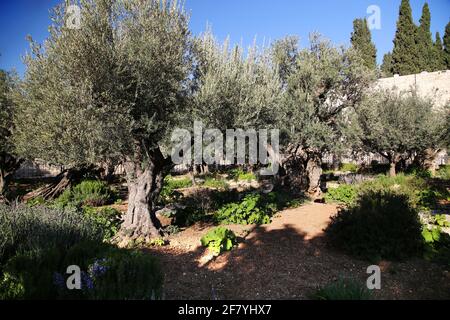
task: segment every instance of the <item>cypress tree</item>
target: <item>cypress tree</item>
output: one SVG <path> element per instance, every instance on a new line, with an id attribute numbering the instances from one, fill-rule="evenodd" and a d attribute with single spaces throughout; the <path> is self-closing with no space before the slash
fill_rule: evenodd
<path id="1" fill-rule="evenodd" d="M 436 71 L 445 70 L 447 66 L 446 65 L 445 57 L 444 53 L 443 46 L 439 32 L 436 32 L 436 39 L 434 45 L 434 70 L 432 71 Z"/>
<path id="2" fill-rule="evenodd" d="M 384 55 L 383 60 L 381 67 L 382 75 L 384 77 L 389 77 L 393 76 L 392 54 L 393 53 L 389 52 Z"/>
<path id="3" fill-rule="evenodd" d="M 416 39 L 417 47 L 417 54 L 419 71 L 432 71 L 436 68 L 434 58 L 435 58 L 434 51 L 432 36 L 430 29 L 431 21 L 431 16 L 428 4 L 425 3 L 422 10 L 422 15 L 420 21 L 420 25 L 417 31 L 417 41 Z"/>
<path id="4" fill-rule="evenodd" d="M 393 72 L 401 75 L 405 75 L 417 73 L 419 70 L 417 63 L 416 37 L 417 27 L 413 22 L 411 6 L 410 5 L 409 0 L 402 0 L 399 12 L 399 18 L 397 24 L 397 29 L 394 41 L 394 47 L 392 56 L 393 64 Z"/>
<path id="5" fill-rule="evenodd" d="M 360 54 L 363 59 L 365 66 L 372 70 L 376 69 L 376 48 L 373 42 L 372 43 L 371 33 L 368 27 L 367 20 L 365 19 L 355 19 L 353 23 L 353 27 L 354 29 L 351 36 L 351 41 L 352 45 Z"/>
<path id="6" fill-rule="evenodd" d="M 444 49 L 444 57 L 447 69 L 450 69 L 450 21 L 446 26 L 445 30 L 445 34 L 443 39 Z"/>

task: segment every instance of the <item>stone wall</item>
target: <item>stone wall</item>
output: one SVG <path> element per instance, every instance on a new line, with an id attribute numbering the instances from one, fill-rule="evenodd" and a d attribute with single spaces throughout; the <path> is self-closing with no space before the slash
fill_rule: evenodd
<path id="1" fill-rule="evenodd" d="M 377 88 L 386 89 L 395 89 L 401 91 L 410 91 L 415 88 L 420 96 L 425 97 L 431 97 L 437 105 L 444 105 L 450 102 L 450 70 L 445 71 L 441 71 L 429 73 L 425 72 L 418 74 L 403 76 L 394 75 L 394 77 L 379 79 L 376 85 Z"/>

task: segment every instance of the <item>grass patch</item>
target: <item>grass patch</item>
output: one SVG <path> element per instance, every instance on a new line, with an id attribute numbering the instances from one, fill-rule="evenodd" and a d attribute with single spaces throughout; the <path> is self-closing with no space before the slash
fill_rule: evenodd
<path id="1" fill-rule="evenodd" d="M 355 280 L 351 279 L 342 279 L 342 278 L 337 281 L 329 284 L 317 290 L 311 297 L 312 299 L 317 300 L 368 300 L 372 299 L 372 294 L 370 290 L 359 282 Z"/>

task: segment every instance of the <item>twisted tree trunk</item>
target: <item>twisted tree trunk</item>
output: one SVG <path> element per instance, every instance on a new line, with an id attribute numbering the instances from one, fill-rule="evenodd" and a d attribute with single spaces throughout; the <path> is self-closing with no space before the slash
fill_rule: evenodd
<path id="1" fill-rule="evenodd" d="M 308 158 L 306 166 L 306 171 L 308 178 L 308 194 L 314 198 L 319 197 L 322 193 L 320 185 L 322 172 L 322 166 L 321 168 L 322 163 L 320 155 L 316 153 L 308 153 Z"/>
<path id="2" fill-rule="evenodd" d="M 129 191 L 127 212 L 124 217 L 124 221 L 122 225 L 121 235 L 133 239 L 141 239 L 148 241 L 161 235 L 160 228 L 161 226 L 153 210 L 156 204 L 157 199 L 163 186 L 164 177 L 167 175 L 171 167 L 170 159 L 165 158 L 159 149 L 155 149 L 147 152 L 144 158 L 139 150 L 133 158 L 128 158 L 124 165 L 127 177 L 128 191 Z"/>

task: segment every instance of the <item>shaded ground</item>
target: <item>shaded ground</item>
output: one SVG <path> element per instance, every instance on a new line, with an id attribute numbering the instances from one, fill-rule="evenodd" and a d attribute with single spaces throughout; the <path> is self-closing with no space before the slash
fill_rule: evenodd
<path id="1" fill-rule="evenodd" d="M 199 245 L 199 240 L 211 226 L 207 225 L 196 225 L 173 237 L 170 246 L 148 249 L 154 254 L 160 257 L 166 275 L 164 288 L 167 299 L 306 299 L 318 287 L 342 277 L 350 277 L 358 279 L 364 284 L 368 276 L 366 272 L 369 262 L 356 260 L 326 247 L 323 238 L 323 230 L 329 222 L 330 217 L 338 210 L 332 205 L 310 203 L 296 209 L 286 210 L 275 217 L 272 224 L 265 226 L 229 226 L 242 238 L 238 247 L 214 260 L 208 262 L 208 254 Z M 377 299 L 450 299 L 450 274 L 440 266 L 418 259 L 401 263 L 382 262 L 382 289 L 374 293 Z"/>

